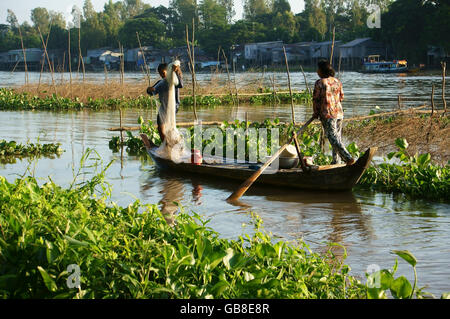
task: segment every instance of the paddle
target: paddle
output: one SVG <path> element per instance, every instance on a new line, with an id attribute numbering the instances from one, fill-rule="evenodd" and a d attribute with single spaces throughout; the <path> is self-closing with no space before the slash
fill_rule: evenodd
<path id="1" fill-rule="evenodd" d="M 282 147 L 257 171 L 248 178 L 245 182 L 241 184 L 239 188 L 230 195 L 227 199 L 227 201 L 234 201 L 239 199 L 257 179 L 272 162 L 285 150 L 288 145 L 290 145 L 297 135 L 301 135 L 310 123 L 314 121 L 315 117 L 310 118 L 300 129 L 297 133 L 293 135 L 287 144 Z"/>

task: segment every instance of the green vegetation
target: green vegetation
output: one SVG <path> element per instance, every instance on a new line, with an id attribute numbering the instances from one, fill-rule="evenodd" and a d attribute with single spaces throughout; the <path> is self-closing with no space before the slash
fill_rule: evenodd
<path id="1" fill-rule="evenodd" d="M 146 95 L 142 95 L 135 98 L 128 97 L 116 98 L 88 98 L 87 102 L 83 102 L 78 98 L 66 98 L 53 94 L 50 96 L 42 97 L 36 96 L 26 92 L 21 93 L 10 89 L 0 88 L 0 110 L 70 110 L 91 109 L 96 110 L 112 108 L 149 108 L 156 107 L 156 99 Z M 290 101 L 290 95 L 286 94 L 268 95 L 261 96 L 257 95 L 252 96 L 248 96 L 243 99 L 240 98 L 241 101 L 247 101 L 253 104 L 261 104 L 278 103 Z M 228 95 L 219 97 L 213 96 L 197 96 L 197 106 L 202 107 L 225 105 L 230 105 L 235 103 L 232 96 Z M 311 99 L 310 93 L 305 92 L 293 94 L 295 103 L 308 103 Z M 194 105 L 192 96 L 188 96 L 181 99 L 180 107 L 190 107 Z"/>
<path id="2" fill-rule="evenodd" d="M 415 258 L 408 251 L 394 251 L 414 267 L 415 281 L 413 288 L 404 276 L 394 279 L 397 263 L 392 271 L 384 269 L 376 273 L 369 274 L 366 286 L 348 274 L 351 268 L 343 264 L 347 252 L 340 258 L 336 257 L 331 249 L 338 244 L 330 244 L 329 249 L 323 256 L 313 253 L 305 243 L 276 242 L 261 229 L 262 220 L 253 214 L 254 235 L 245 234 L 234 240 L 220 238 L 199 215 L 185 213 L 181 207 L 173 225 L 169 224 L 155 205 L 143 204 L 137 201 L 124 208 L 107 202 L 112 190 L 104 181 L 105 172 L 111 163 L 91 180 L 76 184 L 76 177 L 66 190 L 49 180 L 40 187 L 35 178 L 26 177 L 11 183 L 0 176 L 0 284 L 0 298 L 341 298 L 386 298 L 388 289 L 394 298 L 422 298 L 428 294 L 416 288 Z M 82 162 L 89 160 L 89 150 L 83 157 Z M 79 266 L 78 278 L 73 278 Z"/>
<path id="3" fill-rule="evenodd" d="M 274 244 L 269 236 L 260 230 L 261 220 L 254 216 L 255 234 L 242 236 L 237 240 L 221 239 L 197 214 L 190 215 L 182 211 L 177 217 L 174 227 L 169 225 L 155 205 L 145 205 L 137 201 L 124 208 L 107 202 L 108 187 L 102 184 L 104 169 L 98 176 L 90 181 L 65 189 L 49 181 L 40 187 L 34 178 L 29 177 L 10 183 L 0 176 L 0 297 L 5 298 L 360 298 L 366 295 L 365 287 L 348 274 L 349 267 L 345 265 L 329 251 L 324 257 L 310 251 L 304 243 L 296 245 L 280 241 Z M 80 289 L 70 289 L 67 285 L 71 272 L 68 265 L 78 265 L 80 269 Z M 106 191 L 96 195 L 94 191 L 99 185 Z"/>
<path id="4" fill-rule="evenodd" d="M 386 192 L 403 193 L 415 198 L 419 198 L 442 201 L 448 201 L 448 195 L 450 192 L 450 163 L 444 166 L 437 165 L 432 163 L 430 153 L 410 155 L 407 150 L 408 144 L 406 140 L 400 138 L 395 141 L 398 148 L 398 152 L 393 152 L 388 154 L 383 163 L 375 164 L 368 169 L 362 177 L 358 184 L 362 186 Z M 354 154 L 358 155 L 357 147 L 352 150 Z M 394 158 L 400 164 L 391 163 Z"/>
<path id="5" fill-rule="evenodd" d="M 408 145 L 406 139 L 397 139 L 396 144 L 399 151 L 390 153 L 381 164 L 374 164 L 368 168 L 358 183 L 359 187 L 373 189 L 385 192 L 403 193 L 414 198 L 421 198 L 440 201 L 446 201 L 450 192 L 450 164 L 442 166 L 432 163 L 430 153 L 410 155 L 407 150 Z M 246 128 L 267 128 L 268 141 L 272 140 L 270 128 L 279 128 L 280 145 L 286 142 L 294 129 L 293 124 L 280 123 L 279 118 L 272 121 L 268 119 L 261 123 L 255 122 L 236 121 L 230 123 L 226 121 L 219 127 L 223 137 L 223 157 L 226 153 L 227 144 L 234 143 L 234 154 L 237 158 L 237 150 L 238 140 L 244 140 L 246 147 L 244 159 L 248 160 L 250 146 L 257 150 L 259 156 L 259 147 L 265 147 L 268 155 L 273 154 L 270 143 L 264 146 L 259 144 L 255 145 L 251 144 L 261 142 L 250 138 L 249 134 L 246 134 Z M 315 165 L 326 165 L 331 163 L 332 157 L 322 152 L 320 144 L 320 138 L 321 130 L 319 125 L 311 125 L 298 139 L 304 156 L 313 157 Z M 144 145 L 139 137 L 127 131 L 127 139 L 123 140 L 129 154 L 146 154 Z M 138 122 L 141 126 L 140 133 L 146 133 L 155 145 L 160 145 L 158 130 L 150 120 L 146 125 L 141 117 Z M 356 143 L 352 143 L 347 146 L 348 151 L 357 158 L 361 155 Z M 111 149 L 117 152 L 120 148 L 120 141 L 118 137 L 113 137 L 109 144 Z M 193 149 L 197 133 L 192 125 L 189 129 L 190 143 Z M 215 141 L 215 136 L 202 140 L 202 149 Z M 233 136 L 234 141 L 229 140 L 230 136 L 226 134 L 227 129 L 232 129 L 237 133 Z M 220 155 L 215 153 L 215 148 L 211 155 Z M 391 163 L 394 158 L 398 163 Z M 207 129 L 203 127 L 203 132 Z"/>
<path id="6" fill-rule="evenodd" d="M 416 268 L 417 260 L 413 254 L 407 250 L 395 250 L 391 252 L 397 255 L 413 267 L 414 277 L 414 283 L 412 286 L 406 277 L 402 276 L 395 278 L 394 277 L 398 267 L 398 261 L 396 260 L 392 270 L 383 269 L 366 275 L 367 279 L 366 288 L 367 286 L 367 299 L 387 299 L 388 297 L 387 292 L 390 292 L 393 298 L 398 299 L 412 299 L 415 295 L 417 299 L 432 298 L 436 298 L 433 294 L 423 291 L 425 287 L 419 288 L 416 287 L 418 278 Z M 441 297 L 441 299 L 448 299 L 450 294 L 444 293 Z"/>
<path id="7" fill-rule="evenodd" d="M 55 94 L 45 97 L 39 97 L 26 92 L 20 93 L 10 89 L 0 88 L 0 110 L 78 110 L 86 108 L 96 110 L 108 108 L 126 108 L 148 108 L 154 106 L 154 100 L 147 96 L 140 96 L 137 98 L 113 98 L 109 99 L 99 98 L 95 99 L 89 98 L 87 103 L 83 103 L 79 98 L 73 98 L 75 99 L 60 97 Z"/>
<path id="8" fill-rule="evenodd" d="M 55 156 L 59 156 L 63 151 L 60 146 L 60 143 L 54 144 L 53 143 L 47 144 L 38 144 L 31 143 L 23 144 L 12 141 L 0 140 L 0 163 L 15 163 L 16 159 L 19 158 L 29 157 L 32 158 L 43 156 L 50 157 Z"/>

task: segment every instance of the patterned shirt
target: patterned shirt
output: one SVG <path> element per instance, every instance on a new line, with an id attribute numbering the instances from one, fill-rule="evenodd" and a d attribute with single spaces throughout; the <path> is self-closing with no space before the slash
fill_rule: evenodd
<path id="1" fill-rule="evenodd" d="M 323 119 L 343 119 L 343 111 L 341 103 L 344 99 L 344 95 L 343 91 L 342 84 L 339 80 L 333 77 L 326 78 L 322 78 L 316 81 L 314 89 L 313 98 L 313 106 L 314 114 L 319 116 Z"/>

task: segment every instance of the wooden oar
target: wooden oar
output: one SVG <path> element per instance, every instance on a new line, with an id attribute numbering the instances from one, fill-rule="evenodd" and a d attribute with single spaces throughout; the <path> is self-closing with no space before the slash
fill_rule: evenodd
<path id="1" fill-rule="evenodd" d="M 295 134 L 294 134 L 289 141 L 289 142 L 279 149 L 262 167 L 248 178 L 245 182 L 241 184 L 239 188 L 230 195 L 227 199 L 227 201 L 234 201 L 239 199 L 257 179 L 272 162 L 285 150 L 287 146 L 291 144 L 295 137 Z M 310 118 L 299 130 L 296 135 L 301 135 L 308 125 L 314 121 L 315 117 Z"/>

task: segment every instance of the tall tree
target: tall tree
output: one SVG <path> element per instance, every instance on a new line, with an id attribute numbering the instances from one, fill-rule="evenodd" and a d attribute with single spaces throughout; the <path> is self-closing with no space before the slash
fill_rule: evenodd
<path id="1" fill-rule="evenodd" d="M 291 12 L 291 7 L 288 1 L 286 0 L 274 0 L 273 5 L 273 11 L 275 14 L 279 13 L 283 14 L 285 12 Z"/>
<path id="2" fill-rule="evenodd" d="M 43 34 L 47 34 L 49 30 L 50 24 L 50 15 L 46 8 L 40 7 L 38 7 L 31 10 L 31 21 L 33 22 L 33 26 L 37 29 L 39 28 Z"/>
<path id="3" fill-rule="evenodd" d="M 244 15 L 245 19 L 251 19 L 256 17 L 256 16 L 265 14 L 270 13 L 273 6 L 273 0 L 245 0 L 244 5 Z"/>
<path id="4" fill-rule="evenodd" d="M 221 5 L 217 0 L 202 0 L 199 6 L 199 14 L 201 26 L 205 29 L 211 29 L 215 26 L 224 26 L 227 22 L 227 15 L 226 8 Z"/>
<path id="5" fill-rule="evenodd" d="M 226 10 L 227 23 L 228 22 L 230 25 L 232 22 L 232 20 L 236 13 L 234 7 L 234 1 L 232 0 L 218 0 L 219 4 L 225 8 Z"/>
<path id="6" fill-rule="evenodd" d="M 18 21 L 18 20 L 15 14 L 12 10 L 8 9 L 7 10 L 7 22 L 10 24 L 11 28 L 17 28 L 19 24 Z"/>

